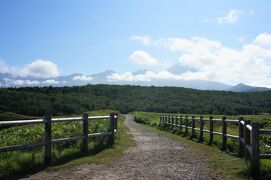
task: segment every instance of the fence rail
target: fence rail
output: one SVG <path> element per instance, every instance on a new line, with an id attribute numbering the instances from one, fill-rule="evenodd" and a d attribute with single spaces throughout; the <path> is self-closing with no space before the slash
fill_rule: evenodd
<path id="1" fill-rule="evenodd" d="M 86 112 L 82 117 L 59 118 L 53 118 L 49 115 L 45 115 L 43 119 L 28 120 L 5 121 L 0 121 L 0 127 L 11 126 L 24 125 L 35 124 L 39 124 L 44 123 L 45 141 L 43 142 L 39 142 L 31 144 L 27 144 L 10 146 L 0 148 L 0 152 L 6 152 L 31 148 L 40 146 L 44 146 L 44 161 L 45 165 L 50 165 L 52 160 L 52 155 L 51 151 L 52 151 L 51 145 L 56 144 L 78 140 L 83 140 L 82 147 L 82 152 L 87 154 L 88 150 L 88 142 L 90 138 L 105 136 L 110 136 L 110 144 L 113 145 L 115 141 L 115 134 L 117 130 L 117 125 L 118 113 L 112 113 L 108 116 L 90 116 L 90 118 Z M 52 123 L 71 122 L 75 121 L 83 121 L 82 131 L 82 135 L 65 138 L 56 139 L 52 139 Z M 97 132 L 92 134 L 88 134 L 88 130 L 89 126 L 88 125 L 90 120 L 101 120 L 104 119 L 108 119 L 110 122 L 110 130 L 107 132 Z"/>
<path id="2" fill-rule="evenodd" d="M 253 123 L 241 117 L 237 120 L 228 120 L 225 116 L 220 119 L 215 119 L 211 116 L 208 118 L 201 117 L 197 118 L 194 116 L 190 117 L 188 116 L 164 115 L 160 115 L 160 126 L 164 128 L 173 130 L 178 128 L 186 137 L 188 134 L 188 129 L 191 129 L 191 139 L 196 138 L 195 131 L 199 131 L 198 141 L 203 141 L 203 136 L 206 132 L 209 136 L 209 145 L 213 145 L 213 136 L 218 135 L 222 137 L 222 149 L 224 152 L 227 148 L 227 138 L 233 138 L 239 140 L 239 148 L 238 153 L 240 157 L 244 157 L 245 159 L 250 160 L 252 169 L 254 173 L 259 172 L 260 166 L 260 159 L 271 159 L 271 154 L 261 154 L 259 144 L 260 139 L 260 135 L 271 135 L 271 129 L 259 129 L 259 123 Z M 227 131 L 227 124 L 231 123 L 238 125 L 238 135 L 228 134 Z M 214 122 L 221 122 L 222 128 L 221 132 L 214 131 Z M 209 129 L 204 129 L 205 122 L 209 123 Z M 199 127 L 196 127 L 196 121 L 199 121 Z M 191 121 L 191 126 L 189 126 L 189 121 Z"/>

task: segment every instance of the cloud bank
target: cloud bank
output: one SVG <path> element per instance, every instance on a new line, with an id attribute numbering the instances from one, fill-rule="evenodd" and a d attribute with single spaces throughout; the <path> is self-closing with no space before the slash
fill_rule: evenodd
<path id="1" fill-rule="evenodd" d="M 75 80 L 84 81 L 90 81 L 94 79 L 90 76 L 80 75 L 76 76 L 71 79 Z"/>
<path id="2" fill-rule="evenodd" d="M 146 52 L 141 50 L 138 50 L 134 52 L 129 56 L 129 60 L 139 65 L 146 66 L 154 66 L 158 65 L 158 61 L 156 59 Z"/>
<path id="3" fill-rule="evenodd" d="M 39 59 L 38 59 L 34 61 L 33 62 L 22 67 L 16 67 L 7 65 L 3 60 L 0 60 L 0 73 L 9 73 L 17 77 L 27 77 L 44 78 L 42 79 L 50 78 L 54 78 L 60 75 L 59 70 L 57 65 L 51 61 Z"/>
<path id="4" fill-rule="evenodd" d="M 180 74 L 173 74 L 165 69 L 158 72 L 153 72 L 149 71 L 142 74 L 133 75 L 131 72 L 119 73 L 115 73 L 108 76 L 108 80 L 113 81 L 121 80 L 122 81 L 149 81 L 153 79 L 163 79 L 186 80 L 204 80 L 215 81 L 234 85 L 241 82 L 251 85 L 271 87 L 271 34 L 267 33 L 262 33 L 254 38 L 251 43 L 244 44 L 242 47 L 235 49 L 224 46 L 221 42 L 201 37 L 193 37 L 189 39 L 176 37 L 170 38 L 153 39 L 148 45 L 158 50 L 165 50 L 171 53 L 175 53 L 179 54 L 179 58 L 175 62 L 179 64 L 180 68 L 195 69 L 195 72 L 187 71 Z M 156 60 L 154 60 L 155 63 L 141 63 L 148 61 L 142 60 L 145 58 L 132 58 L 135 59 L 141 59 L 141 61 L 134 61 L 135 63 L 143 65 L 152 64 L 158 65 L 163 63 Z M 134 57 L 141 57 L 141 55 L 134 55 Z M 138 54 L 148 54 L 146 52 Z M 131 60 L 131 55 L 129 59 Z"/>

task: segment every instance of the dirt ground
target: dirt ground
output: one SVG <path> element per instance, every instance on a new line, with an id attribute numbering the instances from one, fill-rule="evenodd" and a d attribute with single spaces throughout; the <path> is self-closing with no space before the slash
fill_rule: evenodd
<path id="1" fill-rule="evenodd" d="M 89 164 L 84 164 L 74 167 L 54 172 L 43 171 L 25 178 L 28 179 L 93 179 L 103 180 L 108 179 L 112 180 L 117 179 L 164 179 L 219 179 L 219 177 L 212 173 L 206 167 L 205 163 L 201 160 L 200 155 L 194 153 L 187 147 L 181 143 L 171 140 L 156 133 L 150 131 L 143 126 L 134 122 L 131 116 L 127 115 L 125 122 L 125 124 L 129 129 L 135 141 L 136 145 L 128 149 L 121 158 L 111 163 L 105 165 Z"/>

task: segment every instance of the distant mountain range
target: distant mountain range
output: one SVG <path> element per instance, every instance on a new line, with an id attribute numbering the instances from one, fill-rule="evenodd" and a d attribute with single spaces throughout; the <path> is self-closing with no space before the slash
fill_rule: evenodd
<path id="1" fill-rule="evenodd" d="M 228 89 L 228 91 L 237 92 L 258 92 L 269 91 L 271 90 L 270 88 L 262 87 L 257 87 L 251 86 L 241 83 Z"/>
<path id="2" fill-rule="evenodd" d="M 110 84 L 125 85 L 129 84 L 129 85 L 152 86 L 172 86 L 190 88 L 204 90 L 220 90 L 238 92 L 254 92 L 267 91 L 271 90 L 271 89 L 263 87 L 256 87 L 250 86 L 243 84 L 239 84 L 235 86 L 231 86 L 223 83 L 213 81 L 195 80 L 180 80 L 158 79 L 153 79 L 149 81 L 136 81 L 120 80 L 116 80 L 112 81 L 107 77 L 117 72 L 110 70 L 104 72 L 90 75 L 77 74 L 73 74 L 65 76 L 61 76 L 54 78 L 46 79 L 30 77 L 16 77 L 11 74 L 7 73 L 3 74 L 0 73 L 0 87 L 18 87 L 41 86 L 39 87 L 48 86 L 79 86 L 89 84 Z M 183 70 L 178 69 L 177 65 L 167 70 L 167 71 L 174 74 L 178 74 L 183 73 Z M 147 72 L 153 72 L 149 70 L 139 70 L 130 74 L 134 75 L 133 76 L 145 74 Z"/>

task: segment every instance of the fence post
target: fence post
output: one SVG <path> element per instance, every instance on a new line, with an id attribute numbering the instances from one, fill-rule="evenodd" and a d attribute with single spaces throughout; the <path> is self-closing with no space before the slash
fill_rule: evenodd
<path id="1" fill-rule="evenodd" d="M 178 117 L 179 116 L 175 115 L 175 130 L 177 131 L 178 127 L 179 119 L 178 121 Z"/>
<path id="2" fill-rule="evenodd" d="M 51 165 L 52 158 L 51 153 L 51 146 L 52 130 L 51 121 L 51 117 L 50 115 L 46 115 L 43 119 L 43 120 L 45 124 L 45 148 L 44 161 L 45 165 Z"/>
<path id="3" fill-rule="evenodd" d="M 110 145 L 113 146 L 115 142 L 115 124 L 114 120 L 115 122 L 115 117 L 116 113 L 110 113 L 110 132 L 112 133 L 110 139 Z"/>
<path id="4" fill-rule="evenodd" d="M 212 145 L 213 141 L 213 116 L 210 116 L 209 119 L 209 145 Z"/>
<path id="5" fill-rule="evenodd" d="M 182 133 L 182 132 L 183 118 L 181 114 L 179 118 L 180 118 L 180 128 L 179 126 L 180 130 L 180 133 Z"/>
<path id="6" fill-rule="evenodd" d="M 195 126 L 195 116 L 192 116 L 192 130 L 191 137 L 189 138 L 193 139 L 195 136 L 195 128 L 194 130 Z"/>
<path id="7" fill-rule="evenodd" d="M 86 113 L 84 113 L 82 117 L 83 121 L 83 133 L 84 139 L 83 137 L 82 152 L 85 154 L 89 153 L 88 152 L 88 128 L 89 130 L 88 126 L 89 128 L 88 114 Z"/>
<path id="8" fill-rule="evenodd" d="M 201 116 L 200 119 L 200 129 L 199 142 L 202 142 L 203 140 L 203 129 L 204 125 L 203 116 Z"/>
<path id="9" fill-rule="evenodd" d="M 175 129 L 174 128 L 174 116 L 173 115 L 169 116 L 171 117 L 171 130 Z"/>
<path id="10" fill-rule="evenodd" d="M 168 126 L 167 124 L 167 129 L 170 129 L 170 117 L 171 116 L 167 115 L 167 122 Z"/>
<path id="11" fill-rule="evenodd" d="M 166 124 L 166 115 L 163 115 L 163 127 L 165 130 Z"/>
<path id="12" fill-rule="evenodd" d="M 186 115 L 185 118 L 185 131 L 184 135 L 185 137 L 188 133 L 188 115 Z"/>
<path id="13" fill-rule="evenodd" d="M 160 120 L 159 125 L 161 128 L 162 124 L 162 115 L 160 115 Z"/>
<path id="14" fill-rule="evenodd" d="M 169 123 L 169 119 L 167 114 L 166 116 L 166 128 L 167 130 Z"/>
<path id="15" fill-rule="evenodd" d="M 251 161 L 252 169 L 254 174 L 258 173 L 260 168 L 260 158 L 259 141 L 259 137 L 260 133 L 258 123 L 252 123 L 252 145 L 251 143 L 252 150 L 252 154 Z"/>
<path id="16" fill-rule="evenodd" d="M 173 128 L 172 125 L 173 127 L 172 123 L 173 125 L 173 120 L 172 115 L 169 115 L 170 123 L 170 127 L 171 131 Z"/>
<path id="17" fill-rule="evenodd" d="M 238 155 L 241 157 L 245 156 L 244 155 L 244 128 L 242 123 L 240 122 L 244 120 L 244 119 L 243 117 L 239 117 L 239 121 L 238 125 L 239 129 L 239 150 Z"/>
<path id="18" fill-rule="evenodd" d="M 224 115 L 222 118 L 222 151 L 225 151 L 227 148 L 227 129 L 226 118 Z"/>
<path id="19" fill-rule="evenodd" d="M 118 128 L 118 113 L 115 113 L 115 117 L 114 115 L 115 121 L 114 120 L 115 124 L 115 131 L 116 129 L 115 134 Z"/>
<path id="20" fill-rule="evenodd" d="M 245 120 L 244 123 L 244 156 L 247 161 L 249 157 L 249 152 L 247 148 L 247 145 L 251 144 L 250 143 L 250 133 L 249 129 L 247 129 L 246 125 L 250 124 L 249 123 L 249 121 Z"/>

